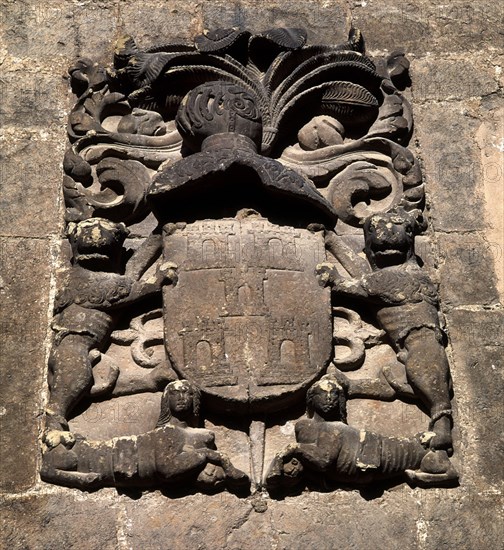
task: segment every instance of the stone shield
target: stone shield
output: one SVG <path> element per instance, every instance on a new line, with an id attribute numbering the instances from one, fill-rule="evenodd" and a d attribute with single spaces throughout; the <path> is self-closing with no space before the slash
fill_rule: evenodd
<path id="1" fill-rule="evenodd" d="M 242 219 L 205 220 L 189 224 L 167 225 L 164 231 L 164 259 L 177 264 L 179 277 L 176 285 L 166 285 L 163 290 L 165 344 L 174 368 L 181 377 L 188 379 L 203 390 L 209 408 L 221 411 L 246 412 L 277 410 L 296 398 L 324 369 L 332 356 L 332 332 L 330 290 L 320 286 L 315 274 L 315 266 L 325 259 L 323 234 L 292 227 L 275 225 L 262 218 L 252 216 Z"/>

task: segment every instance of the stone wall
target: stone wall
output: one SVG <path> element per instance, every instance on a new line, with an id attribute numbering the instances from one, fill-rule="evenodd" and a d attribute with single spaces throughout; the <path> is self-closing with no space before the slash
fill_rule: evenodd
<path id="1" fill-rule="evenodd" d="M 1 154 L 0 286 L 1 302 L 0 471 L 0 548 L 49 548 L 278 548 L 455 548 L 497 547 L 503 535 L 501 508 L 502 470 L 501 422 L 503 415 L 502 355 L 504 315 L 499 299 L 504 292 L 503 231 L 504 205 L 503 8 L 498 2 L 455 0 L 442 4 L 435 2 L 312 0 L 253 2 L 150 0 L 141 1 L 1 0 L 0 78 Z M 109 64 L 114 41 L 123 31 L 132 34 L 142 46 L 192 37 L 206 28 L 241 25 L 258 31 L 278 25 L 307 27 L 310 42 L 333 43 L 344 40 L 351 23 L 362 30 L 372 55 L 403 47 L 411 61 L 411 95 L 417 129 L 411 146 L 422 161 L 426 185 L 430 226 L 424 255 L 438 280 L 450 344 L 448 349 L 455 392 L 455 461 L 462 481 L 455 489 L 413 489 L 404 484 L 378 495 L 344 490 L 331 493 L 306 493 L 281 500 L 241 499 L 226 493 L 212 497 L 200 495 L 170 498 L 157 491 L 141 495 L 119 494 L 114 488 L 88 493 L 41 483 L 38 476 L 41 415 L 47 396 L 46 376 L 52 306 L 63 241 L 62 160 L 66 144 L 65 120 L 73 99 L 68 88 L 66 70 L 77 56 L 87 56 Z"/>

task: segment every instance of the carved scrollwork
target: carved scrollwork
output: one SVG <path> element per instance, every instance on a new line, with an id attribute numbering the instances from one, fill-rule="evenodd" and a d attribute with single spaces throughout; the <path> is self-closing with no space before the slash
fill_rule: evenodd
<path id="1" fill-rule="evenodd" d="M 313 150 L 301 149 L 300 145 L 286 149 L 280 160 L 285 164 L 305 174 L 313 180 L 322 193 L 331 203 L 337 212 L 340 219 L 346 223 L 357 226 L 362 225 L 366 218 L 376 212 L 384 212 L 399 206 L 412 210 L 421 207 L 424 199 L 424 192 L 421 171 L 418 162 L 409 150 L 387 139 L 381 138 L 366 138 L 346 143 L 324 143 L 341 141 L 343 131 L 336 121 L 332 119 L 322 121 L 319 119 L 301 129 L 301 140 L 309 139 L 310 144 L 319 143 L 323 146 Z"/>
<path id="2" fill-rule="evenodd" d="M 160 365 L 160 363 L 166 359 L 155 353 L 155 348 L 164 345 L 163 335 L 162 310 L 156 309 L 135 318 L 131 321 L 130 329 L 119 331 L 115 331 L 111 336 L 113 342 L 121 344 L 130 344 L 131 355 L 136 364 L 144 368 L 154 368 Z M 154 327 L 150 326 L 154 323 Z"/>
<path id="3" fill-rule="evenodd" d="M 99 64 L 87 58 L 81 58 L 69 69 L 70 81 L 73 93 L 81 98 L 90 88 L 94 90 L 99 90 L 106 86 L 109 81 L 108 75 L 105 69 Z"/>
<path id="4" fill-rule="evenodd" d="M 65 181 L 64 195 L 68 213 L 67 217 L 68 221 L 78 221 L 86 219 L 92 216 L 105 217 L 113 221 L 122 221 L 129 222 L 145 214 L 146 208 L 145 198 L 148 185 L 150 181 L 150 174 L 147 168 L 138 161 L 130 160 L 123 160 L 113 157 L 104 158 L 95 166 L 93 171 L 90 164 L 71 150 L 65 155 L 64 168 L 68 176 Z M 99 189 L 94 189 L 93 180 L 97 181 Z"/>
<path id="5" fill-rule="evenodd" d="M 333 307 L 333 332 L 335 348 L 334 358 L 332 362 L 336 367 L 343 371 L 355 370 L 362 366 L 365 359 L 365 352 L 366 348 L 378 344 L 383 341 L 384 331 L 378 329 L 362 320 L 357 312 L 347 308 L 341 307 Z"/>

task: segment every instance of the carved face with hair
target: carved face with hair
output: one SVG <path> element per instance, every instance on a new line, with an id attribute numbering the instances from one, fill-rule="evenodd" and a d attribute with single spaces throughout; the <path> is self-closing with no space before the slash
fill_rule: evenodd
<path id="1" fill-rule="evenodd" d="M 333 377 L 326 375 L 321 378 L 321 380 L 312 385 L 308 391 L 306 397 L 308 413 L 311 417 L 316 411 L 322 418 L 332 419 L 346 422 L 346 399 L 344 389 Z"/>
<path id="2" fill-rule="evenodd" d="M 129 231 L 123 223 L 115 223 L 102 218 L 94 217 L 75 224 L 74 222 L 68 225 L 68 232 L 72 248 L 74 259 L 77 263 L 98 262 L 105 262 L 116 261 L 120 255 L 124 241 L 129 233 Z"/>
<path id="3" fill-rule="evenodd" d="M 364 224 L 365 246 L 366 254 L 373 269 L 377 269 L 402 264 L 414 256 L 414 235 L 424 228 L 415 215 L 416 211 L 411 213 L 401 209 L 392 212 L 375 214 L 369 217 Z"/>
<path id="4" fill-rule="evenodd" d="M 199 413 L 200 397 L 200 391 L 187 380 L 177 380 L 168 384 L 164 390 L 161 402 L 161 414 L 157 425 L 159 426 L 167 423 L 173 417 L 180 419 L 184 419 L 188 416 L 192 416 L 197 417 Z"/>

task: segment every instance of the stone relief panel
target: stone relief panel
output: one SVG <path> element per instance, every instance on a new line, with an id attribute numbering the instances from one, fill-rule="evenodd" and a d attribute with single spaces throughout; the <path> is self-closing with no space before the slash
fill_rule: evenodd
<path id="1" fill-rule="evenodd" d="M 241 495 L 267 491 L 273 496 L 298 491 L 376 484 L 382 480 L 424 486 L 455 486 L 459 477 L 452 463 L 452 390 L 437 290 L 415 250 L 415 238 L 427 230 L 421 166 L 408 147 L 413 123 L 411 107 L 402 92 L 409 86 L 408 61 L 400 50 L 384 58 L 368 57 L 361 32 L 352 28 L 345 44 L 308 46 L 304 29 L 276 28 L 257 34 L 235 29 L 217 29 L 196 37 L 193 43 L 174 43 L 143 49 L 128 35 L 116 43 L 112 67 L 103 67 L 83 57 L 69 70 L 71 87 L 78 99 L 68 119 L 69 147 L 65 155 L 63 184 L 69 254 L 55 304 L 41 475 L 47 482 L 90 490 L 102 487 L 160 488 L 173 494 L 227 490 Z"/>

